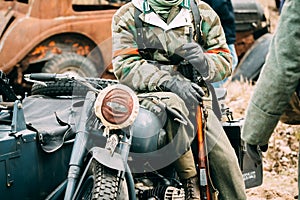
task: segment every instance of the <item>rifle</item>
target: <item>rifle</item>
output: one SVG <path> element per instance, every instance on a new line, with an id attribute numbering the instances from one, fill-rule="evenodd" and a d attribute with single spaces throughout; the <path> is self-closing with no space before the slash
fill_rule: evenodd
<path id="1" fill-rule="evenodd" d="M 207 112 L 202 102 L 198 105 L 197 109 L 196 118 L 198 126 L 197 131 L 198 153 L 198 158 L 197 162 L 198 166 L 200 187 L 200 194 L 201 200 L 217 200 L 218 198 L 218 192 L 214 187 L 211 180 L 210 175 L 209 166 L 209 162 L 207 154 L 206 137 L 206 131 L 205 133 L 206 126 Z"/>

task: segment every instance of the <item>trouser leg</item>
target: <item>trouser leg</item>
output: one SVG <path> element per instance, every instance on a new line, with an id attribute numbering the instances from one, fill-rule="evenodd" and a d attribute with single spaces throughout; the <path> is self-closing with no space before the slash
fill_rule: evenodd
<path id="1" fill-rule="evenodd" d="M 191 150 L 189 150 L 183 154 L 179 159 L 175 161 L 174 166 L 175 164 L 175 168 L 180 179 L 187 179 L 193 177 L 197 175 L 197 172 L 195 167 L 193 155 Z"/>
<path id="2" fill-rule="evenodd" d="M 221 125 L 211 109 L 208 109 L 207 129 L 208 149 L 208 154 L 210 165 L 210 170 L 213 183 L 220 192 L 219 197 L 226 200 L 241 200 L 246 199 L 245 187 L 241 171 L 239 167 L 237 158 L 233 149 Z M 179 111 L 187 120 L 188 124 L 185 126 L 171 119 L 166 127 L 169 138 L 172 142 L 167 146 L 171 145 L 171 151 L 167 152 L 168 156 L 167 159 L 176 161 L 175 163 L 182 177 L 190 177 L 195 173 L 191 169 L 192 165 L 194 165 L 194 159 L 189 157 L 190 154 L 185 154 L 189 148 L 192 141 L 195 136 L 195 131 L 193 127 L 196 123 L 193 120 L 195 117 L 193 109 L 187 109 L 183 101 L 177 96 L 171 93 L 153 93 L 151 94 L 160 97 L 168 97 L 163 100 L 167 105 Z"/>
<path id="3" fill-rule="evenodd" d="M 149 93 L 148 95 L 157 97 L 162 99 L 162 100 L 168 107 L 173 109 L 180 113 L 185 120 L 187 124 L 185 125 L 178 121 L 175 116 L 168 112 L 168 118 L 166 123 L 164 127 L 167 133 L 168 143 L 163 149 L 165 149 L 160 156 L 162 165 L 162 168 L 166 164 L 174 163 L 179 176 L 182 179 L 186 179 L 195 176 L 197 173 L 192 152 L 190 149 L 190 145 L 195 135 L 193 123 L 188 117 L 192 109 L 188 109 L 182 99 L 173 93 L 167 92 L 157 92 L 155 93 Z M 147 99 L 146 99 L 141 102 L 141 106 L 153 111 L 154 103 Z M 153 112 L 161 118 L 165 118 L 160 116 L 157 112 Z"/>
<path id="4" fill-rule="evenodd" d="M 235 152 L 231 145 L 229 140 L 226 135 L 221 125 L 212 110 L 208 109 L 207 131 L 208 149 L 208 154 L 210 165 L 210 172 L 212 179 L 213 184 L 219 192 L 219 199 L 224 200 L 241 200 L 246 199 L 245 187 L 241 172 Z"/>

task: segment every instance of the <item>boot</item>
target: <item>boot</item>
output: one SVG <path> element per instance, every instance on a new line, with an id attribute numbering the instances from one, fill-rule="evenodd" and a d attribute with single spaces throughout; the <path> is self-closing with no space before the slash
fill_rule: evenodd
<path id="1" fill-rule="evenodd" d="M 182 182 L 184 187 L 185 193 L 185 199 L 188 200 L 200 200 L 200 196 L 199 181 L 197 174 L 196 176 L 186 179 L 185 178 Z"/>

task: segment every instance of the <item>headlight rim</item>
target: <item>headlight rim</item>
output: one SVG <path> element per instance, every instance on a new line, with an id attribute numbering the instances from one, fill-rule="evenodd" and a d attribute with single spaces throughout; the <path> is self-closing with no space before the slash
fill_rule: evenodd
<path id="1" fill-rule="evenodd" d="M 121 84 L 113 84 L 115 85 L 110 85 L 100 91 L 95 102 L 94 107 L 95 115 L 100 119 L 104 126 L 110 129 L 121 129 L 129 126 L 132 125 L 136 118 L 138 114 L 139 110 L 139 101 L 137 96 L 132 89 L 125 85 Z M 108 93 L 115 89 L 119 89 L 123 90 L 129 94 L 131 96 L 133 105 L 132 107 L 132 111 L 128 118 L 123 122 L 119 124 L 112 123 L 107 120 L 103 114 L 101 109 L 103 104 L 104 100 Z"/>

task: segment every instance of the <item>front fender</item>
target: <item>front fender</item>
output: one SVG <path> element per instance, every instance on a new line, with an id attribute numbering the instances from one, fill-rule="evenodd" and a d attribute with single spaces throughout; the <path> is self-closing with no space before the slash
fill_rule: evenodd
<path id="1" fill-rule="evenodd" d="M 93 147 L 90 151 L 89 153 L 93 159 L 97 160 L 98 162 L 104 165 L 109 168 L 115 169 L 121 171 L 125 171 L 125 164 L 120 154 L 115 152 L 111 156 L 111 154 L 109 151 L 109 150 L 98 147 Z"/>

